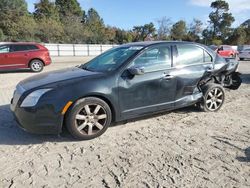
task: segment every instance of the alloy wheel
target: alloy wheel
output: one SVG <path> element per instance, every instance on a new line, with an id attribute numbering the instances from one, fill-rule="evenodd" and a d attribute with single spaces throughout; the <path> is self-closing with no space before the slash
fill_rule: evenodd
<path id="1" fill-rule="evenodd" d="M 32 66 L 32 70 L 36 71 L 40 71 L 42 69 L 42 65 L 40 61 L 34 61 L 31 66 Z"/>
<path id="2" fill-rule="evenodd" d="M 105 110 L 101 105 L 97 104 L 89 104 L 91 105 L 86 105 L 81 109 L 80 109 L 75 118 L 75 124 L 77 128 L 77 129 L 81 134 L 88 135 L 92 135 L 96 134 L 103 129 L 106 123 L 107 119 L 107 114 Z"/>
<path id="3" fill-rule="evenodd" d="M 205 101 L 206 103 L 207 108 L 211 111 L 215 111 L 220 108 L 223 103 L 224 98 L 224 94 L 223 91 L 219 88 L 213 88 L 208 94 Z"/>

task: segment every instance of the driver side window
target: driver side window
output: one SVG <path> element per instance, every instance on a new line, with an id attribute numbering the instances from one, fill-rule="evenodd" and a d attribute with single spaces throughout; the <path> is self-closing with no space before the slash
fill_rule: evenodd
<path id="1" fill-rule="evenodd" d="M 159 46 L 161 47 L 157 47 L 151 48 L 147 50 L 133 61 L 130 67 L 143 67 L 145 68 L 145 72 L 150 72 L 162 70 L 169 68 L 171 68 L 171 48 L 168 46 Z"/>

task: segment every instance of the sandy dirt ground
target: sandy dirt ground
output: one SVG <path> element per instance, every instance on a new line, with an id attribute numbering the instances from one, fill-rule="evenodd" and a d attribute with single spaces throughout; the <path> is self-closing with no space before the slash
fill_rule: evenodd
<path id="1" fill-rule="evenodd" d="M 98 187 L 110 188 L 117 187 L 218 187 L 240 187 L 250 187 L 250 61 L 241 62 L 240 69 L 244 82 L 241 88 L 236 91 L 226 91 L 226 101 L 222 109 L 216 113 L 209 113 L 201 112 L 193 107 L 173 111 L 111 127 L 107 131 L 104 135 L 94 140 L 81 142 L 73 140 L 65 130 L 60 136 L 54 135 L 33 135 L 25 132 L 18 128 L 9 109 L 9 101 L 12 96 L 15 86 L 19 81 L 34 74 L 26 71 L 0 73 L 0 187 Z M 86 60 L 82 59 L 70 59 L 74 63 L 61 62 L 57 59 L 53 65 L 44 69 L 48 71 L 75 65 Z"/>

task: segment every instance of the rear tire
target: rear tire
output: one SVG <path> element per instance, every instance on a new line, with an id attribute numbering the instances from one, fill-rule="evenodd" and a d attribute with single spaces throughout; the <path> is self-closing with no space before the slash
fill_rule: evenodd
<path id="1" fill-rule="evenodd" d="M 31 61 L 29 65 L 30 68 L 32 72 L 41 72 L 43 70 L 44 66 L 43 62 L 41 60 L 35 59 Z"/>
<path id="2" fill-rule="evenodd" d="M 79 140 L 88 140 L 93 139 L 102 135 L 107 129 L 111 123 L 112 119 L 112 115 L 111 110 L 108 104 L 102 100 L 98 98 L 92 97 L 88 97 L 79 100 L 75 103 L 67 114 L 66 117 L 66 124 L 67 128 L 73 137 Z"/>
<path id="3" fill-rule="evenodd" d="M 240 61 L 244 61 L 244 58 L 240 58 Z"/>
<path id="4" fill-rule="evenodd" d="M 223 88 L 221 85 L 212 83 L 213 84 L 208 84 L 204 86 L 203 85 L 202 91 L 203 89 L 203 98 L 200 104 L 201 109 L 205 111 L 206 112 L 215 112 L 219 110 L 222 106 L 224 104 L 225 98 L 225 93 Z"/>

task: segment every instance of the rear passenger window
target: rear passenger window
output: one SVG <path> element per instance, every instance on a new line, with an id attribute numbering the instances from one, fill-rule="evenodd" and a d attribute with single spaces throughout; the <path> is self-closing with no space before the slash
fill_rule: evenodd
<path id="1" fill-rule="evenodd" d="M 177 48 L 178 54 L 176 62 L 177 67 L 179 65 L 187 65 L 200 64 L 206 62 L 212 62 L 212 58 L 206 51 L 201 48 L 197 46 L 191 45 L 178 45 Z"/>
<path id="2" fill-rule="evenodd" d="M 39 49 L 37 46 L 33 45 L 27 45 L 27 49 L 30 50 L 35 50 Z"/>
<path id="3" fill-rule="evenodd" d="M 0 46 L 0 53 L 8 53 L 9 51 L 9 49 L 10 47 L 6 45 L 4 46 Z"/>
<path id="4" fill-rule="evenodd" d="M 27 45 L 12 45 L 10 49 L 11 52 L 25 51 L 29 50 L 28 49 Z"/>

